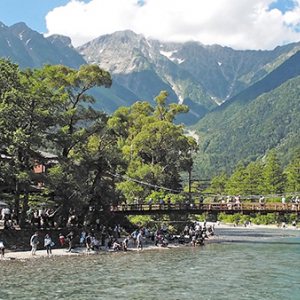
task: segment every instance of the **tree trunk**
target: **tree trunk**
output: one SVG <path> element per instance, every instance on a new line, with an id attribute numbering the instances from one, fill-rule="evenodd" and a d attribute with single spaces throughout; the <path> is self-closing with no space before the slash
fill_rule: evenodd
<path id="1" fill-rule="evenodd" d="M 29 197 L 28 186 L 25 187 L 23 202 L 23 205 L 21 213 L 20 221 L 19 226 L 20 224 L 20 228 L 24 228 L 26 224 L 26 220 L 27 212 L 29 208 L 28 205 Z"/>
<path id="2" fill-rule="evenodd" d="M 20 202 L 20 191 L 19 184 L 20 183 L 16 182 L 15 191 L 14 207 L 14 211 L 16 218 L 16 219 L 19 224 L 19 218 L 20 210 L 19 212 Z"/>

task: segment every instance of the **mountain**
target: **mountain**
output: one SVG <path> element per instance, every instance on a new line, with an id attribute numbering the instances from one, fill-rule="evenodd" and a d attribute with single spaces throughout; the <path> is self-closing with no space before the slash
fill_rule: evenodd
<path id="1" fill-rule="evenodd" d="M 82 56 L 75 51 L 71 43 L 71 38 L 56 35 L 46 38 L 41 34 L 28 28 L 25 23 L 19 23 L 9 27 L 6 26 L 2 23 L 0 23 L 0 57 L 10 57 L 13 62 L 18 62 L 21 68 L 40 68 L 44 63 L 48 62 L 52 64 L 62 64 L 72 68 L 77 68 L 81 65 L 86 63 Z"/>
<path id="2" fill-rule="evenodd" d="M 71 43 L 71 38 L 59 35 L 53 35 L 46 38 L 41 34 L 27 27 L 25 23 L 18 23 L 10 27 L 5 26 L 4 24 L 0 22 L 0 57 L 10 57 L 12 61 L 18 63 L 21 69 L 28 68 L 40 68 L 46 63 L 50 63 L 54 65 L 60 64 L 65 65 L 71 68 L 77 69 L 82 65 L 87 63 L 80 53 L 78 53 Z M 98 101 L 95 103 L 95 107 L 108 113 L 112 113 L 121 106 L 128 106 L 139 100 L 136 95 L 129 90 L 115 82 L 113 86 L 110 90 L 104 89 L 94 89 L 92 93 Z"/>
<path id="3" fill-rule="evenodd" d="M 112 114 L 119 106 L 129 106 L 138 100 L 147 101 L 155 105 L 153 99 L 163 90 L 167 90 L 169 94 L 169 101 L 187 104 L 190 108 L 190 113 L 179 117 L 179 121 L 189 125 L 194 124 L 209 112 L 257 82 L 274 70 L 300 49 L 300 44 L 291 44 L 277 48 L 271 51 L 240 51 L 218 45 L 206 46 L 198 42 L 176 43 L 164 43 L 157 40 L 147 39 L 142 35 L 129 31 L 122 31 L 107 35 L 101 36 L 75 49 L 72 45 L 70 38 L 56 35 L 45 38 L 42 34 L 32 30 L 23 23 L 19 23 L 9 27 L 0 22 L 0 57 L 11 57 L 12 61 L 18 62 L 21 68 L 40 68 L 45 63 L 62 64 L 72 68 L 77 68 L 84 63 L 96 64 L 110 72 L 113 78 L 113 85 L 110 90 L 102 89 L 94 89 L 93 94 L 97 101 L 95 106 Z"/>
<path id="4" fill-rule="evenodd" d="M 163 90 L 167 90 L 169 94 L 169 101 L 187 104 L 190 108 L 190 114 L 181 116 L 178 121 L 191 125 L 195 123 L 213 109 L 258 81 L 275 69 L 292 55 L 300 49 L 300 44 L 291 44 L 277 48 L 272 51 L 239 51 L 217 45 L 205 46 L 198 42 L 176 43 L 165 43 L 151 39 L 147 39 L 142 35 L 129 31 L 122 31 L 107 35 L 101 36 L 75 49 L 72 45 L 70 38 L 57 35 L 51 36 L 46 38 L 41 34 L 28 28 L 25 23 L 19 23 L 9 27 L 0 22 L 0 56 L 11 57 L 12 61 L 18 62 L 21 68 L 40 68 L 47 62 L 54 64 L 62 64 L 72 68 L 77 68 L 84 63 L 96 64 L 110 72 L 113 78 L 113 85 L 110 90 L 100 89 L 94 89 L 93 94 L 97 100 L 96 107 L 112 114 L 119 106 L 129 106 L 138 100 L 147 101 L 155 105 L 153 99 Z"/>
<path id="5" fill-rule="evenodd" d="M 235 169 L 239 160 L 246 164 L 264 156 L 270 149 L 275 148 L 284 163 L 286 163 L 291 159 L 293 148 L 300 147 L 299 125 L 300 123 L 300 95 L 299 91 L 300 81 L 300 52 L 298 52 L 261 80 L 248 88 L 208 114 L 192 128 L 199 134 L 200 150 L 197 154 L 195 165 L 201 167 L 201 173 L 205 176 L 211 176 L 216 172 L 223 170 L 230 172 Z"/>
<path id="6" fill-rule="evenodd" d="M 131 91 L 141 100 L 145 100 L 154 105 L 154 98 L 163 90 L 169 91 L 169 100 L 172 102 L 185 102 L 189 104 L 192 112 L 185 120 L 192 119 L 196 121 L 203 116 L 212 108 L 217 106 L 215 102 L 205 93 L 201 84 L 190 74 L 186 71 L 181 69 L 178 64 L 167 57 L 169 50 L 174 48 L 177 44 L 169 44 L 165 47 L 158 41 L 147 40 L 144 36 L 135 34 L 131 31 L 126 31 L 100 37 L 76 49 L 85 59 L 90 64 L 97 64 L 102 68 L 108 70 L 111 74 L 115 82 Z"/>
<path id="7" fill-rule="evenodd" d="M 206 113 L 260 80 L 267 75 L 300 49 L 300 44 L 290 44 L 282 47 L 278 47 L 272 51 L 239 51 L 217 45 L 205 46 L 198 42 L 176 43 L 165 43 L 151 39 L 147 39 L 142 35 L 129 31 L 122 31 L 97 38 L 76 49 L 89 64 L 97 64 L 111 73 L 115 82 L 133 92 L 140 99 L 150 101 L 162 90 L 168 90 L 170 101 L 189 104 L 191 113 L 186 120 L 185 124 L 191 124 L 202 118 Z"/>

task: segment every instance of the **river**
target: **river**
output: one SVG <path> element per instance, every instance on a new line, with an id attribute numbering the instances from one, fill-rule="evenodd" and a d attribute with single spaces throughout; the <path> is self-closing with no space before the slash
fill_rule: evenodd
<path id="1" fill-rule="evenodd" d="M 1 270 L 0 285 L 0 299 L 146 299 L 178 300 L 185 299 L 256 299 L 300 299 L 300 230 L 262 229 L 231 229 L 216 229 L 217 236 L 213 243 L 208 243 L 204 246 L 139 251 L 129 251 L 125 253 L 111 253 L 96 255 L 69 257 L 56 257 L 17 261 L 0 261 Z"/>

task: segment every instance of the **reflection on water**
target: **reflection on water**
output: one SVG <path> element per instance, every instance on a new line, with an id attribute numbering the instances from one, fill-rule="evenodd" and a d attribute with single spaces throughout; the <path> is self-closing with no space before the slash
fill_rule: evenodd
<path id="1" fill-rule="evenodd" d="M 298 284 L 300 263 L 300 231 L 280 230 L 267 230 L 263 231 L 234 229 L 226 230 L 218 229 L 217 243 L 207 244 L 203 247 L 188 247 L 172 249 L 160 249 L 153 251 L 118 253 L 111 253 L 96 255 L 73 257 L 56 257 L 30 260 L 26 261 L 4 261 L 0 262 L 2 276 L 1 277 L 0 299 L 115 299 L 119 298 L 134 299 L 299 299 L 300 289 Z"/>

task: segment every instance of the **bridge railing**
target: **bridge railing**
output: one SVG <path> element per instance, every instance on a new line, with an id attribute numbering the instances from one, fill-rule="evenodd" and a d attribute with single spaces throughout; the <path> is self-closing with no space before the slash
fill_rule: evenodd
<path id="1" fill-rule="evenodd" d="M 255 212 L 265 211 L 276 212 L 300 212 L 300 204 L 294 203 L 268 203 L 260 204 L 256 202 L 249 203 L 207 203 L 199 204 L 201 203 L 187 204 L 178 203 L 164 204 L 141 204 L 123 205 L 111 206 L 110 208 L 112 212 L 131 212 L 162 211 L 191 211 L 196 210 L 204 212 L 224 212 L 229 211 L 244 212 L 248 211 Z"/>

